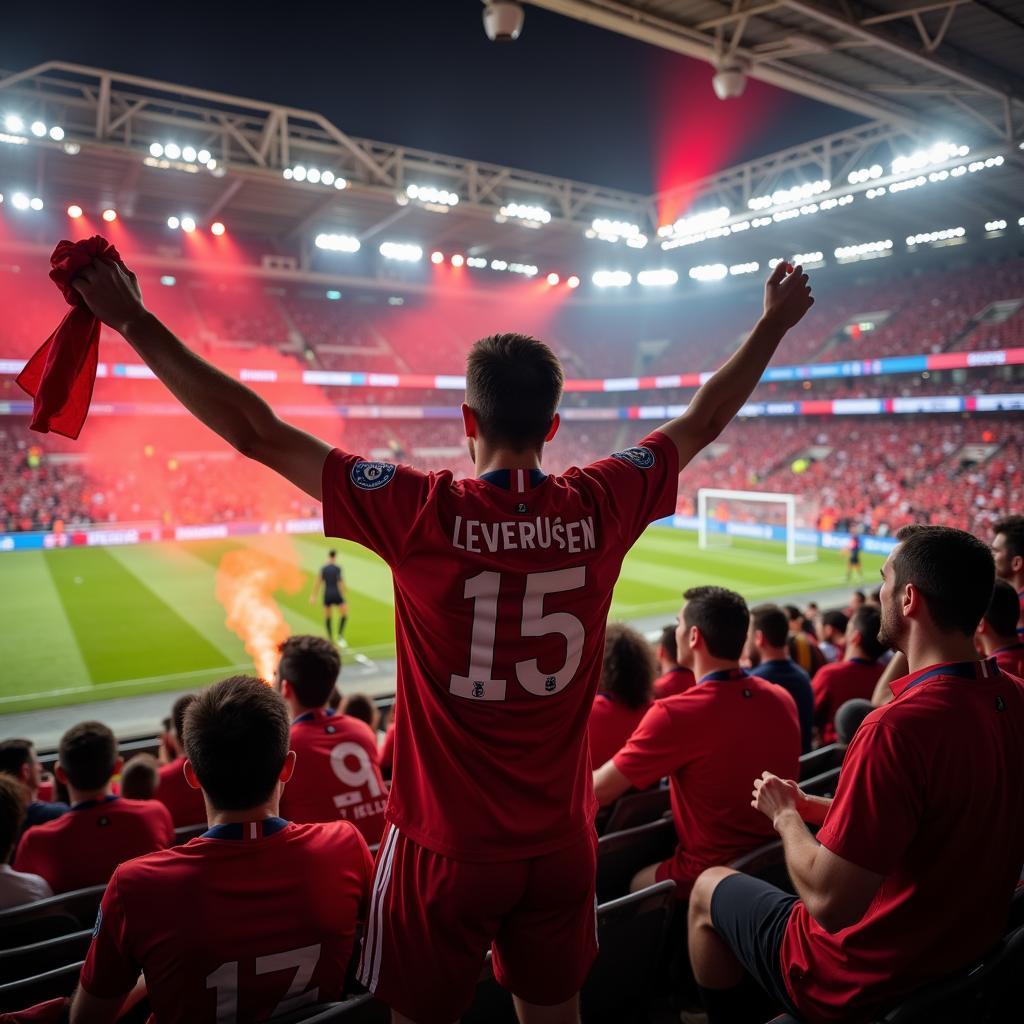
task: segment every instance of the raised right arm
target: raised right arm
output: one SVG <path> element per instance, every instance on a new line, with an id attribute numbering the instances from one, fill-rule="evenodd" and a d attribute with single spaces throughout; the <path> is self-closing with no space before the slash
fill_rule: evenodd
<path id="1" fill-rule="evenodd" d="M 332 448 L 325 442 L 279 418 L 259 395 L 196 355 L 145 307 L 135 275 L 110 261 L 98 260 L 75 277 L 73 284 L 95 316 L 123 336 L 162 383 L 197 418 L 245 456 L 265 464 L 319 501 L 322 496 L 321 475 L 325 459 Z"/>

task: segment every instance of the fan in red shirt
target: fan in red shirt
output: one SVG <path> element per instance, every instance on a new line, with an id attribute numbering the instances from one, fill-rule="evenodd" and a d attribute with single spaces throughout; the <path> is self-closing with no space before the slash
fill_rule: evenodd
<path id="1" fill-rule="evenodd" d="M 277 817 L 281 787 L 291 777 L 296 757 L 289 749 L 289 717 L 283 700 L 258 679 L 240 676 L 223 680 L 202 693 L 187 710 L 185 732 L 188 783 L 202 789 L 209 811 L 210 830 L 187 844 L 133 860 L 117 869 L 107 888 L 71 1012 L 71 1020 L 102 1024 L 118 1019 L 142 972 L 154 1020 L 197 1022 L 265 1020 L 313 1004 L 341 999 L 357 926 L 367 913 L 372 862 L 366 843 L 350 822 L 297 825 Z"/>
<path id="2" fill-rule="evenodd" d="M 297 756 L 296 769 L 281 798 L 281 815 L 297 823 L 348 820 L 357 827 L 369 844 L 379 843 L 383 831 L 387 791 L 382 778 L 376 736 L 369 726 L 354 717 L 337 713 L 326 707 L 341 671 L 341 660 L 332 641 L 312 636 L 292 636 L 281 645 L 275 684 L 292 714 L 291 745 Z"/>
<path id="3" fill-rule="evenodd" d="M 160 767 L 160 780 L 155 797 L 169 809 L 175 828 L 200 824 L 206 822 L 206 810 L 201 791 L 189 786 L 184 774 L 184 760 L 183 727 L 185 712 L 195 697 L 192 693 L 178 697 L 172 708 L 171 726 L 166 735 L 166 742 L 174 753 L 173 760 Z"/>
<path id="4" fill-rule="evenodd" d="M 991 600 L 978 629 L 976 641 L 980 653 L 987 657 L 994 657 L 1002 672 L 1024 679 L 1024 641 L 1017 635 L 1018 609 L 1018 596 L 1010 583 L 997 578 Z"/>
<path id="5" fill-rule="evenodd" d="M 271 467 L 324 504 L 325 534 L 362 543 L 386 560 L 394 576 L 399 714 L 396 721 L 394 772 L 360 977 L 397 1014 L 426 1023 L 456 1019 L 471 1001 L 486 947 L 492 945 L 496 978 L 514 993 L 522 1020 L 576 1021 L 579 989 L 595 954 L 593 796 L 585 731 L 598 680 L 607 613 L 623 557 L 649 523 L 674 511 L 679 470 L 726 427 L 748 398 L 783 337 L 814 303 L 803 269 L 779 262 L 766 284 L 764 313 L 748 339 L 694 397 L 685 413 L 627 450 L 556 477 L 541 471 L 543 446 L 558 430 L 563 373 L 547 345 L 518 334 L 496 335 L 476 343 L 468 357 L 464 420 L 475 477 L 458 481 L 450 471 L 430 474 L 345 453 L 279 419 L 262 398 L 196 356 L 143 307 L 136 279 L 117 266 L 97 260 L 73 282 L 92 312 L 121 332 L 155 374 L 194 414 L 243 453 Z"/>
<path id="6" fill-rule="evenodd" d="M 814 725 L 822 744 L 832 744 L 837 739 L 834 721 L 836 713 L 843 704 L 852 699 L 870 700 L 878 680 L 885 668 L 879 660 L 885 649 L 878 639 L 881 624 L 880 609 L 866 604 L 856 611 L 848 623 L 845 647 L 846 660 L 823 665 L 811 680 L 814 699 Z"/>
<path id="7" fill-rule="evenodd" d="M 588 733 L 592 765 L 601 765 L 619 751 L 643 717 L 651 703 L 654 672 L 653 652 L 644 636 L 622 623 L 613 623 L 607 627 L 599 688 L 590 714 Z"/>
<path id="8" fill-rule="evenodd" d="M 676 637 L 677 624 L 673 624 L 664 627 L 657 649 L 656 655 L 660 674 L 654 682 L 654 696 L 659 699 L 684 692 L 695 684 L 693 672 L 685 666 L 679 664 Z M 603 763 L 595 760 L 595 764 Z"/>
<path id="9" fill-rule="evenodd" d="M 1018 596 L 1019 608 L 1017 632 L 1019 637 L 1024 639 L 1024 515 L 1012 515 L 996 522 L 993 528 L 994 537 L 991 545 L 997 577 L 1011 584 Z"/>
<path id="10" fill-rule="evenodd" d="M 894 700 L 866 716 L 848 749 L 834 800 L 805 796 L 794 783 L 766 773 L 754 782 L 753 802 L 783 839 L 788 872 L 798 890 L 796 898 L 764 882 L 718 866 L 704 873 L 695 886 L 690 909 L 689 951 L 711 1024 L 765 1019 L 752 1013 L 744 977 L 748 971 L 780 1006 L 802 1019 L 826 1022 L 876 1019 L 911 993 L 973 963 L 1003 936 L 1024 852 L 1024 684 L 1001 672 L 993 659 L 978 661 L 974 634 L 990 599 L 995 572 L 989 548 L 966 532 L 942 527 L 903 527 L 883 568 L 881 642 L 906 654 L 911 673 L 892 684 Z M 803 820 L 822 825 L 815 838 Z"/>
<path id="11" fill-rule="evenodd" d="M 687 589 L 676 636 L 680 658 L 699 678 L 696 685 L 684 693 L 655 702 L 622 750 L 594 772 L 595 793 L 601 806 L 609 803 L 631 786 L 644 788 L 667 774 L 670 778 L 672 807 L 679 844 L 673 858 L 640 870 L 630 886 L 635 891 L 669 878 L 676 882 L 676 897 L 685 901 L 695 879 L 707 867 L 735 859 L 771 839 L 771 825 L 749 807 L 750 776 L 775 766 L 785 774 L 799 773 L 800 727 L 794 700 L 784 690 L 739 669 L 739 659 L 748 635 L 749 611 L 741 595 L 717 586 Z"/>
<path id="12" fill-rule="evenodd" d="M 122 768 L 115 737 L 108 727 L 98 722 L 82 722 L 68 730 L 60 739 L 56 776 L 68 787 L 72 810 L 58 818 L 27 830 L 19 844 L 13 865 L 15 870 L 41 875 L 57 893 L 106 883 L 119 863 L 173 844 L 174 833 L 170 815 L 161 803 L 120 798 L 112 794 L 112 779 Z"/>

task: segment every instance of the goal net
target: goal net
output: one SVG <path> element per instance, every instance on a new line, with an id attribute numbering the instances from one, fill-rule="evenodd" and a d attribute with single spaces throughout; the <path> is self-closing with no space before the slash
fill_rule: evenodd
<path id="1" fill-rule="evenodd" d="M 803 499 L 793 494 L 712 489 L 703 488 L 698 491 L 698 541 L 701 549 L 730 547 L 736 538 L 784 541 L 787 564 L 815 561 L 818 557 L 817 534 L 808 520 L 809 512 Z"/>

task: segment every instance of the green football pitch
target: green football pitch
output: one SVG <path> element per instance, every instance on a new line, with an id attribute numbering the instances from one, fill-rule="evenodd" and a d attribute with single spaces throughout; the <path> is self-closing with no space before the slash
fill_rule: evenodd
<path id="1" fill-rule="evenodd" d="M 225 625 L 225 612 L 215 596 L 215 578 L 220 561 L 230 550 L 280 544 L 280 539 L 246 538 L 237 540 L 68 549 L 0 554 L 0 651 L 0 714 L 199 686 L 231 671 L 253 670 L 240 639 Z M 664 527 L 649 528 L 627 557 L 615 594 L 612 617 L 628 620 L 661 615 L 669 622 L 679 607 L 681 590 L 709 582 L 739 590 L 751 601 L 843 586 L 844 554 L 822 551 L 818 561 L 787 566 L 780 545 L 742 540 L 725 549 L 699 550 L 695 535 Z M 394 646 L 393 606 L 390 574 L 384 563 L 361 547 L 313 536 L 290 537 L 295 559 L 304 575 L 303 585 L 292 592 L 274 595 L 292 632 L 318 632 L 323 628 L 320 608 L 309 604 L 312 581 L 329 547 L 337 546 L 349 589 L 350 619 L 346 633 L 351 655 L 386 659 Z M 867 585 L 873 585 L 881 558 L 863 556 Z"/>

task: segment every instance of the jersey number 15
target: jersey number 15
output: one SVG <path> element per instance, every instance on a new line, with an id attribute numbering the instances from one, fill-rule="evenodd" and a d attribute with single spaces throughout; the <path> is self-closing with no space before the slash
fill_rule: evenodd
<path id="1" fill-rule="evenodd" d="M 528 692 L 540 696 L 549 696 L 563 690 L 572 680 L 580 664 L 585 636 L 584 624 L 575 616 L 567 612 L 543 613 L 546 595 L 579 590 L 586 586 L 586 566 L 528 575 L 522 607 L 521 637 L 534 637 L 561 634 L 566 640 L 566 657 L 561 667 L 553 672 L 541 672 L 536 658 L 523 659 L 515 664 L 516 676 L 520 685 Z M 465 581 L 464 598 L 475 602 L 468 675 L 452 674 L 449 691 L 460 697 L 478 700 L 503 701 L 506 697 L 507 679 L 492 679 L 501 573 L 486 570 Z"/>

